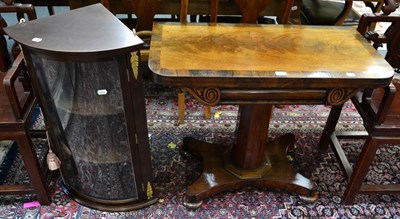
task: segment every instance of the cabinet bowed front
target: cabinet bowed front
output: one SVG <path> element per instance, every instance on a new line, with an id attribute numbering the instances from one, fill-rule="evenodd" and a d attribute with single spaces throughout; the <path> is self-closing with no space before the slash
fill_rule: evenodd
<path id="1" fill-rule="evenodd" d="M 138 69 L 138 57 L 136 52 L 144 43 L 100 4 L 96 4 L 61 14 L 9 27 L 5 30 L 11 37 L 21 44 L 31 75 L 33 84 L 42 108 L 53 149 L 61 161 L 62 184 L 64 191 L 79 203 L 102 210 L 116 211 L 137 209 L 155 203 L 156 199 L 154 193 L 142 79 Z"/>

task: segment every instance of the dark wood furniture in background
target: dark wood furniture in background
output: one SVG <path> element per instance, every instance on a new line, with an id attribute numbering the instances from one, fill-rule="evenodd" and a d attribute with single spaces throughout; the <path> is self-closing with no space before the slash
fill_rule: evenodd
<path id="1" fill-rule="evenodd" d="M 339 1 L 313 0 L 302 0 L 301 12 L 300 16 L 302 24 L 309 25 L 336 25 L 357 26 L 359 22 L 361 15 L 356 12 L 352 10 L 353 2 L 352 0 L 345 1 L 344 3 Z M 393 12 L 396 8 L 396 0 L 363 0 L 364 4 L 371 9 L 372 13 L 380 12 L 381 10 L 387 15 Z M 369 27 L 374 29 L 374 26 Z"/>
<path id="2" fill-rule="evenodd" d="M 29 177 L 31 184 L 9 185 L 11 184 L 0 185 L 0 195 L 13 195 L 36 194 L 39 202 L 43 205 L 48 205 L 51 203 L 47 180 L 48 172 L 47 166 L 43 159 L 41 163 L 36 155 L 36 151 L 31 138 L 36 137 L 31 129 L 32 125 L 32 119 L 37 103 L 36 98 L 30 83 L 30 78 L 26 68 L 24 59 L 22 53 L 11 55 L 7 48 L 7 44 L 3 34 L 3 28 L 8 24 L 0 17 L 2 49 L 0 53 L 0 140 L 13 140 L 17 145 Z M 18 12 L 19 16 L 27 15 L 28 19 L 36 19 L 36 15 L 34 7 L 29 4 L 6 5 L 0 2 L 0 13 L 13 13 Z"/>
<path id="3" fill-rule="evenodd" d="M 82 7 L 97 3 L 103 3 L 113 14 L 126 14 L 128 18 L 120 18 L 130 27 L 136 27 L 136 31 L 151 30 L 154 17 L 157 15 L 180 15 L 180 0 L 122 0 L 118 1 L 102 0 L 17 0 L 14 2 L 23 3 L 31 3 L 38 6 L 48 6 L 50 12 L 53 6 L 65 6 L 69 5 L 71 9 Z M 320 25 L 340 25 L 344 23 L 353 25 L 358 23 L 359 16 L 351 11 L 352 0 L 347 1 L 344 3 L 319 0 L 295 0 L 292 8 L 292 12 L 290 16 L 290 23 L 300 24 L 300 14 L 302 14 L 302 21 L 305 24 Z M 218 13 L 220 16 L 231 15 L 243 15 L 245 23 L 255 23 L 257 17 L 268 16 L 281 16 L 285 8 L 284 6 L 286 1 L 272 0 L 218 0 Z M 188 14 L 193 15 L 211 15 L 213 8 L 212 0 L 191 0 L 188 9 Z M 373 5 L 372 2 L 382 2 L 382 0 L 365 0 L 366 5 L 372 8 L 374 12 L 379 11 L 381 4 Z M 388 0 L 386 5 L 393 5 L 396 0 Z M 163 18 L 163 20 L 173 20 L 178 21 L 175 16 L 171 19 Z M 283 23 L 285 18 L 277 19 Z M 132 16 L 134 13 L 138 19 Z"/>
<path id="4" fill-rule="evenodd" d="M 130 0 L 122 0 L 120 1 L 109 1 L 110 11 L 115 14 L 135 14 L 138 22 L 136 28 L 137 31 L 148 30 L 152 30 L 153 19 L 156 14 L 163 15 L 179 15 L 181 11 L 181 0 Z M 286 1 L 276 0 L 218 0 L 218 15 L 243 15 L 242 21 L 245 23 L 256 23 L 257 18 L 260 16 L 281 16 L 285 9 Z M 190 0 L 190 3 L 188 7 L 188 15 L 210 15 L 212 11 L 212 5 L 210 0 Z M 102 2 L 99 0 L 71 0 L 70 5 L 71 9 L 77 8 L 95 3 Z M 300 9 L 300 1 L 295 0 L 292 10 L 291 17 L 296 20 L 299 17 Z M 281 18 L 282 21 L 288 18 Z"/>
<path id="5" fill-rule="evenodd" d="M 47 168 L 46 163 L 40 163 L 37 157 L 34 146 L 31 139 L 30 133 L 30 129 L 32 125 L 32 116 L 37 103 L 33 90 L 28 85 L 29 81 L 25 81 L 26 84 L 22 84 L 19 80 L 23 74 L 23 80 L 29 80 L 29 77 L 27 77 L 26 68 L 22 52 L 13 63 L 10 69 L 6 72 L 0 72 L 0 79 L 2 83 L 0 87 L 0 140 L 11 140 L 18 144 L 19 151 L 31 181 L 31 185 L 0 185 L 0 195 L 7 195 L 36 194 L 39 202 L 43 205 L 47 205 L 51 204 L 49 192 L 47 185 L 46 175 L 42 168 Z M 30 90 L 25 90 L 27 88 Z"/>
<path id="6" fill-rule="evenodd" d="M 7 27 L 7 23 L 5 19 L 0 16 L 1 22 L 0 21 L 1 33 L 1 45 L 0 54 L 0 70 L 4 72 L 9 68 L 12 61 L 17 57 L 20 52 L 20 50 L 15 41 L 11 47 L 11 51 L 9 51 L 8 44 L 8 39 L 5 38 L 3 28 Z M 9 2 L 8 3 L 0 2 L 0 13 L 7 14 L 11 14 L 15 15 L 16 20 L 19 21 L 22 19 L 27 20 L 33 20 L 37 19 L 35 8 L 32 4 L 24 4 Z"/>
<path id="7" fill-rule="evenodd" d="M 49 15 L 54 15 L 54 7 L 57 6 L 69 6 L 70 2 L 69 0 L 9 0 L 7 1 L 12 2 L 26 4 L 32 4 L 35 6 L 44 6 L 48 8 Z M 70 0 L 72 1 L 74 0 Z"/>
<path id="8" fill-rule="evenodd" d="M 320 147 L 325 151 L 330 144 L 345 175 L 349 182 L 343 195 L 342 199 L 346 204 L 350 204 L 354 201 L 356 194 L 362 193 L 366 194 L 383 193 L 391 194 L 400 192 L 400 184 L 389 184 L 381 185 L 363 184 L 374 158 L 379 147 L 385 144 L 388 148 L 392 144 L 400 144 L 400 77 L 398 73 L 394 77 L 391 85 L 384 88 L 376 89 L 366 89 L 351 99 L 355 107 L 362 117 L 367 134 L 349 131 L 350 132 L 333 132 L 338 121 L 343 104 L 332 107 L 323 135 L 320 142 Z M 359 24 L 358 31 L 378 46 L 382 43 L 387 43 L 388 50 L 386 55 L 386 59 L 398 72 L 400 68 L 400 18 L 398 15 L 390 16 L 379 14 L 367 14 L 362 16 Z M 362 137 L 367 137 L 357 162 L 353 167 L 350 165 L 345 153 L 338 139 L 347 138 L 353 139 Z M 383 36 L 373 32 L 368 32 L 369 26 L 376 22 L 389 22 L 391 25 Z M 398 159 L 397 156 L 392 159 Z"/>
<path id="9" fill-rule="evenodd" d="M 5 28 L 6 33 L 16 41 L 20 43 L 32 77 L 32 84 L 39 97 L 54 151 L 61 160 L 62 189 L 71 197 L 81 204 L 98 209 L 110 211 L 122 211 L 135 209 L 147 206 L 157 201 L 154 190 L 146 116 L 141 74 L 138 70 L 138 58 L 136 52 L 144 42 L 99 3 L 60 14 Z"/>
<path id="10" fill-rule="evenodd" d="M 300 17 L 302 24 L 313 25 L 338 25 L 347 24 L 356 25 L 358 22 L 358 17 L 356 13 L 352 9 L 353 1 L 349 0 L 349 1 L 340 2 L 336 1 L 316 0 L 302 0 L 301 13 Z"/>
<path id="11" fill-rule="evenodd" d="M 295 143 L 294 135 L 287 134 L 267 143 L 268 126 L 274 104 L 318 104 L 341 105 L 355 94 L 359 89 L 366 88 L 383 87 L 389 84 L 393 75 L 393 69 L 353 27 L 330 27 L 235 24 L 237 25 L 221 24 L 211 25 L 199 24 L 155 23 L 150 49 L 149 66 L 153 72 L 153 80 L 157 83 L 181 88 L 189 92 L 205 105 L 228 104 L 239 104 L 239 123 L 236 142 L 232 147 L 212 144 L 185 137 L 181 150 L 203 158 L 203 171 L 200 177 L 187 188 L 185 205 L 194 208 L 200 206 L 202 200 L 219 192 L 250 186 L 269 187 L 297 193 L 303 200 L 314 201 L 318 198 L 314 183 L 297 172 L 286 157 L 287 150 L 292 150 Z"/>

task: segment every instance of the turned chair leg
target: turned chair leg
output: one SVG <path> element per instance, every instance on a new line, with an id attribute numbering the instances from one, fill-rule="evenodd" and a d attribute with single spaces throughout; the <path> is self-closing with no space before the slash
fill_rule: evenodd
<path id="1" fill-rule="evenodd" d="M 321 138 L 319 142 L 319 148 L 322 152 L 326 152 L 330 143 L 331 143 L 331 136 L 335 130 L 335 128 L 338 122 L 341 112 L 341 111 L 343 107 L 343 103 L 342 105 L 332 106 L 327 120 L 326 125 L 321 136 Z"/>
<path id="2" fill-rule="evenodd" d="M 50 197 L 48 192 L 46 180 L 43 173 L 41 172 L 41 168 L 32 142 L 27 133 L 24 133 L 18 137 L 17 141 L 20 153 L 29 176 L 33 187 L 36 191 L 38 201 L 43 205 L 50 205 L 51 201 L 50 202 Z"/>
<path id="3" fill-rule="evenodd" d="M 178 95 L 178 118 L 179 124 L 183 124 L 184 123 L 185 111 L 185 94 L 183 92 L 179 92 Z"/>
<path id="4" fill-rule="evenodd" d="M 209 106 L 205 106 L 205 111 L 204 115 L 205 119 L 210 119 L 211 117 L 211 107 Z"/>
<path id="5" fill-rule="evenodd" d="M 185 113 L 185 93 L 183 92 L 179 92 L 178 95 L 178 120 L 179 124 L 183 124 L 184 123 Z M 210 119 L 211 117 L 211 107 L 209 106 L 205 106 L 205 111 L 204 115 L 205 119 Z"/>
<path id="6" fill-rule="evenodd" d="M 380 144 L 379 141 L 370 135 L 367 138 L 357 162 L 353 168 L 352 174 L 342 198 L 344 203 L 348 204 L 352 204 L 354 200 L 355 196 L 360 190 L 362 186 L 363 181 L 364 181 L 369 170 L 369 168 L 374 159 L 377 150 Z"/>

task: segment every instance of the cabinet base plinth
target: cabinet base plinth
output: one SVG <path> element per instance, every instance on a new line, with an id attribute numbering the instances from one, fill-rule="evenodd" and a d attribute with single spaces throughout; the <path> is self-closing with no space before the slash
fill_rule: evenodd
<path id="1" fill-rule="evenodd" d="M 154 197 L 144 200 L 102 200 L 88 197 L 83 194 L 81 194 L 73 189 L 68 188 L 62 181 L 60 184 L 62 190 L 72 199 L 78 203 L 88 207 L 103 211 L 114 211 L 112 212 L 121 211 L 128 211 L 140 209 L 151 205 L 157 202 L 158 198 Z"/>

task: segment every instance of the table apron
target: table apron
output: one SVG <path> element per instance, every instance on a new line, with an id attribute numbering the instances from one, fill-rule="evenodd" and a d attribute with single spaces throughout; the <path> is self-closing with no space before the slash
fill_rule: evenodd
<path id="1" fill-rule="evenodd" d="M 337 105 L 343 104 L 360 90 L 357 88 L 337 88 L 315 89 L 247 89 L 204 88 L 191 88 L 185 87 L 181 89 L 190 93 L 200 102 L 205 105 L 213 106 L 219 104 L 314 104 Z"/>

